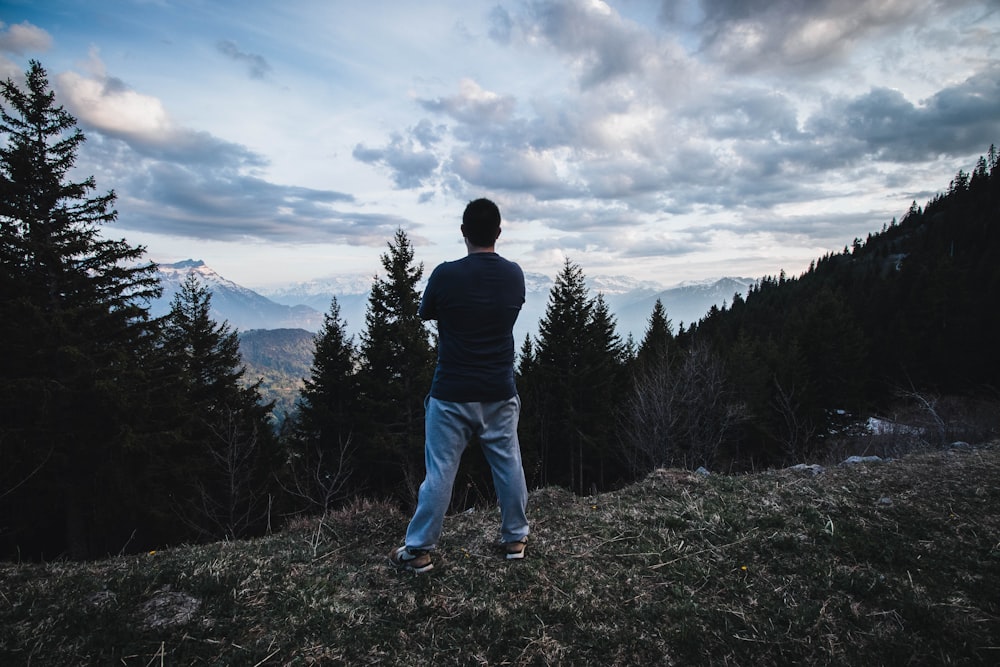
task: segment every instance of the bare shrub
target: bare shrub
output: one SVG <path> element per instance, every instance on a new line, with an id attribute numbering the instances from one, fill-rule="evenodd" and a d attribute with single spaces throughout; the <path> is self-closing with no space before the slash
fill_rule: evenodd
<path id="1" fill-rule="evenodd" d="M 666 353 L 652 361 L 636 375 L 631 396 L 624 409 L 623 420 L 624 449 L 633 473 L 640 475 L 659 467 L 682 467 L 693 469 L 699 466 L 711 466 L 721 445 L 746 417 L 745 407 L 735 399 L 728 382 L 722 361 L 703 345 L 697 345 L 674 358 Z"/>
<path id="2" fill-rule="evenodd" d="M 213 423 L 208 424 L 211 439 L 206 444 L 206 452 L 203 467 L 190 481 L 190 492 L 186 496 L 173 499 L 174 511 L 180 521 L 195 532 L 201 540 L 237 539 L 261 532 L 262 527 L 270 533 L 273 495 L 266 483 L 266 474 L 261 474 L 262 440 L 266 437 L 261 434 L 257 423 L 247 421 L 240 410 L 228 408 L 221 409 Z"/>
<path id="3" fill-rule="evenodd" d="M 323 448 L 318 441 L 308 442 L 302 449 L 291 454 L 287 463 L 288 480 L 279 479 L 279 484 L 285 492 L 303 502 L 309 510 L 322 513 L 330 509 L 337 503 L 347 497 L 348 483 L 353 471 L 351 463 L 355 448 L 352 435 L 348 435 L 346 441 L 339 440 L 336 448 L 332 451 Z"/>
<path id="4" fill-rule="evenodd" d="M 1000 431 L 1000 401 L 994 399 L 941 395 L 933 392 L 911 389 L 897 391 L 900 403 L 896 410 L 895 421 L 920 431 L 922 442 L 925 446 L 944 446 L 956 441 L 985 442 L 995 438 Z"/>
<path id="5" fill-rule="evenodd" d="M 977 444 L 992 441 L 1000 432 L 1000 400 L 953 396 L 945 396 L 932 392 L 909 389 L 896 391 L 897 402 L 878 418 L 874 418 L 829 441 L 825 449 L 826 459 L 840 460 L 850 455 L 876 455 L 885 458 L 897 458 L 916 451 L 947 446 L 959 441 Z"/>
<path id="6" fill-rule="evenodd" d="M 817 431 L 815 425 L 803 416 L 800 403 L 797 397 L 795 385 L 790 385 L 786 390 L 775 376 L 774 384 L 775 392 L 771 401 L 771 407 L 779 417 L 778 426 L 778 432 L 770 434 L 780 445 L 785 456 L 791 463 L 803 461 L 809 450 L 809 445 Z"/>

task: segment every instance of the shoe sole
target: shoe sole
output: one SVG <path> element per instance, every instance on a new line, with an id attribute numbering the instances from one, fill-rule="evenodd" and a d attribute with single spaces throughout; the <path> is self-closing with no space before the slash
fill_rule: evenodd
<path id="1" fill-rule="evenodd" d="M 434 565 L 432 561 L 423 566 L 417 567 L 410 562 L 398 559 L 399 552 L 396 550 L 389 554 L 388 559 L 391 565 L 398 569 L 412 572 L 416 574 L 420 574 L 425 573 L 433 569 Z"/>
<path id="2" fill-rule="evenodd" d="M 405 564 L 398 566 L 401 569 L 412 572 L 416 574 L 422 574 L 431 571 L 434 567 L 433 563 L 429 563 L 428 565 L 421 567 L 415 567 Z"/>
<path id="3" fill-rule="evenodd" d="M 506 551 L 505 558 L 508 560 L 517 560 L 525 558 L 526 545 L 526 541 L 522 541 L 518 542 L 513 542 L 504 544 Z M 510 550 L 511 547 L 517 547 L 518 545 L 520 549 L 516 551 Z"/>

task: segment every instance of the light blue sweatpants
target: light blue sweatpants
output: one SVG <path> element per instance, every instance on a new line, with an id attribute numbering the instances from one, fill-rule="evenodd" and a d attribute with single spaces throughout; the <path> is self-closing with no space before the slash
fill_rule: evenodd
<path id="1" fill-rule="evenodd" d="M 405 544 L 412 549 L 432 549 L 437 546 L 446 512 L 451 500 L 452 490 L 463 452 L 474 435 L 479 435 L 485 457 L 490 466 L 501 512 L 501 542 L 517 541 L 529 535 L 529 525 L 526 515 L 527 491 L 517 433 L 521 399 L 516 395 L 510 399 L 497 402 L 472 402 L 464 403 L 444 401 L 429 397 L 425 401 L 425 478 L 419 489 L 417 507 L 407 529 Z"/>

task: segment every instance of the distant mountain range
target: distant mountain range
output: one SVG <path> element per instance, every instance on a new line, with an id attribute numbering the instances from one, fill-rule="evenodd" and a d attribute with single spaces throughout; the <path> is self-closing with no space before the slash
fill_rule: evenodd
<path id="1" fill-rule="evenodd" d="M 168 313 L 175 295 L 188 275 L 193 273 L 212 291 L 211 316 L 218 322 L 225 320 L 234 328 L 241 330 L 298 328 L 313 332 L 318 331 L 323 321 L 323 312 L 307 305 L 278 303 L 252 290 L 225 279 L 200 260 L 186 260 L 175 264 L 159 264 L 159 275 L 163 291 L 161 298 L 151 303 L 150 311 L 153 316 L 161 316 Z"/>
<path id="2" fill-rule="evenodd" d="M 167 315 L 175 295 L 188 275 L 194 273 L 212 292 L 212 318 L 218 322 L 226 321 L 239 332 L 241 354 L 247 370 L 247 380 L 262 380 L 260 390 L 265 401 L 275 401 L 275 414 L 278 425 L 291 412 L 305 377 L 309 376 L 313 351 L 313 334 L 319 330 L 335 295 L 348 331 L 356 340 L 363 329 L 372 276 L 346 275 L 255 291 L 226 279 L 199 260 L 186 260 L 178 263 L 158 265 L 163 295 L 151 304 L 150 311 L 153 316 Z M 658 283 L 625 277 L 596 277 L 587 280 L 591 294 L 602 293 L 618 324 L 618 332 L 624 337 L 631 333 L 637 343 L 641 341 L 656 299 L 662 300 L 676 331 L 681 323 L 689 324 L 702 318 L 712 306 L 730 302 L 735 293 L 745 294 L 754 280 L 746 278 L 726 278 L 665 288 Z M 526 335 L 537 335 L 538 322 L 544 315 L 554 278 L 539 274 L 526 274 L 526 301 L 514 331 L 518 349 Z"/>
<path id="3" fill-rule="evenodd" d="M 163 296 L 150 306 L 153 316 L 168 313 L 174 296 L 189 273 L 194 273 L 212 292 L 212 317 L 218 321 L 226 320 L 234 328 L 244 332 L 255 329 L 303 329 L 310 332 L 318 331 L 335 295 L 348 333 L 357 337 L 363 329 L 372 276 L 359 274 L 345 275 L 254 291 L 224 278 L 199 260 L 187 260 L 182 262 L 159 265 Z M 729 277 L 707 281 L 686 283 L 668 288 L 658 283 L 621 276 L 597 276 L 586 279 L 592 294 L 602 293 L 611 311 L 617 317 L 618 331 L 623 337 L 631 333 L 637 342 L 642 338 L 656 300 L 661 299 L 675 328 L 697 321 L 712 307 L 730 303 L 735 293 L 744 295 L 756 279 Z M 544 316 L 554 277 L 529 272 L 526 276 L 526 301 L 514 332 L 518 346 L 527 334 L 536 335 L 539 320 Z"/>

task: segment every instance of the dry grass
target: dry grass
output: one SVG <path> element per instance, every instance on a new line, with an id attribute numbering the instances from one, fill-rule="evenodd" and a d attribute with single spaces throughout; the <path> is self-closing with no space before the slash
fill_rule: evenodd
<path id="1" fill-rule="evenodd" d="M 497 512 L 480 509 L 449 518 L 433 572 L 419 577 L 391 569 L 384 556 L 400 539 L 408 518 L 389 506 L 363 503 L 260 540 L 187 547 L 90 563 L 0 565 L 0 665 L 301 665 L 324 664 L 641 665 L 768 665 L 772 664 L 929 665 L 1000 664 L 1000 442 L 975 448 L 915 453 L 896 461 L 827 469 L 822 475 L 789 470 L 742 476 L 708 476 L 665 470 L 621 491 L 582 499 L 553 488 L 532 494 L 533 535 L 524 562 L 504 562 L 493 549 Z"/>

